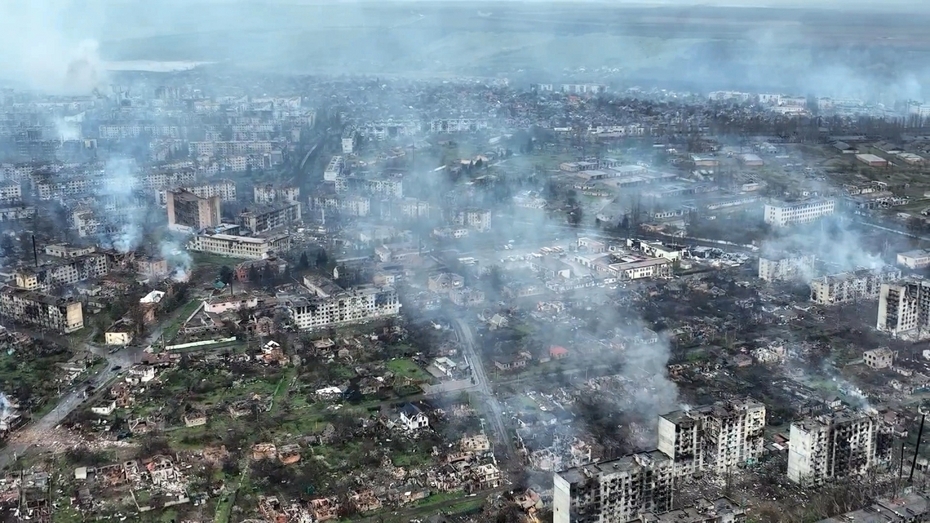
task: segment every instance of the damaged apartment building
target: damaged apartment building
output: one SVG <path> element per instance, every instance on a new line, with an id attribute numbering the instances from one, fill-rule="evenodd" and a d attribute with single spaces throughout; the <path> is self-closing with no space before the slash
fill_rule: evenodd
<path id="1" fill-rule="evenodd" d="M 611 521 L 628 521 L 647 512 L 662 513 L 671 509 L 673 484 L 700 473 L 728 474 L 733 468 L 755 462 L 764 452 L 765 405 L 749 397 L 665 414 L 659 418 L 659 442 L 657 450 L 609 461 L 573 468 L 554 474 L 554 523 L 577 523 Z"/>
<path id="2" fill-rule="evenodd" d="M 893 336 L 912 336 L 918 339 L 925 338 L 930 330 L 930 282 L 922 280 L 909 280 L 894 284 L 882 284 L 880 293 L 877 323 L 877 330 L 889 333 Z"/>
<path id="3" fill-rule="evenodd" d="M 816 263 L 815 255 L 795 254 L 788 254 L 773 252 L 769 252 L 759 257 L 759 264 L 758 277 L 763 280 L 769 282 L 804 280 L 808 279 L 814 274 Z"/>
<path id="4" fill-rule="evenodd" d="M 754 462 L 760 458 L 764 449 L 764 431 L 767 410 L 763 404 L 750 398 L 745 400 L 723 402 L 712 405 L 674 412 L 660 416 L 658 426 L 658 450 L 673 459 L 676 476 L 681 477 L 697 474 L 707 471 L 719 474 L 726 474 L 734 467 Z"/>
<path id="5" fill-rule="evenodd" d="M 47 291 L 55 287 L 70 285 L 104 276 L 110 271 L 107 256 L 103 253 L 96 253 L 92 252 L 73 257 L 65 257 L 60 261 L 32 267 L 21 268 L 16 271 L 14 277 L 16 287 L 30 291 Z"/>
<path id="6" fill-rule="evenodd" d="M 883 284 L 895 281 L 902 277 L 902 271 L 891 266 L 879 269 L 860 269 L 855 271 L 825 276 L 810 281 L 811 301 L 821 305 L 834 305 L 844 303 L 850 303 L 862 300 L 870 300 L 879 298 Z"/>
<path id="7" fill-rule="evenodd" d="M 399 315 L 401 305 L 396 292 L 392 287 L 367 285 L 344 289 L 327 278 L 309 276 L 304 278 L 304 286 L 311 291 L 309 295 L 293 296 L 286 298 L 284 302 L 295 326 L 300 330 L 309 330 L 344 324 L 359 323 Z"/>
<path id="8" fill-rule="evenodd" d="M 68 334 L 79 330 L 84 327 L 83 310 L 81 302 L 52 297 L 24 290 L 6 287 L 0 291 L 0 316 L 19 322 L 48 329 L 59 333 Z"/>
<path id="9" fill-rule="evenodd" d="M 626 456 L 616 460 L 602 462 L 569 469 L 555 474 L 553 494 L 553 523 L 591 523 L 609 521 L 627 522 L 643 512 L 668 512 L 672 507 L 674 480 L 673 464 L 670 458 L 658 450 Z"/>
<path id="10" fill-rule="evenodd" d="M 864 414 L 846 411 L 791 423 L 790 433 L 787 474 L 791 481 L 804 485 L 818 485 L 835 478 L 840 478 L 864 473 L 874 465 L 879 449 L 878 427 L 874 418 Z"/>

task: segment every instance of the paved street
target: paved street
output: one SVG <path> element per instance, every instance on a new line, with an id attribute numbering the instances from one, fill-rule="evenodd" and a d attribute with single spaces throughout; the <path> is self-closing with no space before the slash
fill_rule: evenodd
<path id="1" fill-rule="evenodd" d="M 476 348 L 475 334 L 471 326 L 462 319 L 455 317 L 452 321 L 458 337 L 464 348 L 476 382 L 476 388 L 473 394 L 478 394 L 480 406 L 484 406 L 485 418 L 490 424 L 499 443 L 499 447 L 508 459 L 512 459 L 516 454 L 512 440 L 503 422 L 503 413 L 499 402 L 491 390 L 489 381 L 486 374 L 480 352 Z"/>
<path id="2" fill-rule="evenodd" d="M 84 401 L 84 391 L 87 385 L 80 383 L 59 399 L 57 405 L 42 417 L 28 424 L 14 433 L 0 452 L 0 469 L 6 468 L 25 452 L 34 447 L 40 448 L 47 443 L 46 438 L 48 434 Z M 164 330 L 180 313 L 182 307 L 167 316 L 157 323 L 142 343 L 132 347 L 125 347 L 112 353 L 105 347 L 88 342 L 81 342 L 82 348 L 95 355 L 107 359 L 107 364 L 87 380 L 97 389 L 106 386 L 126 369 L 140 361 L 145 347 L 153 343 L 160 338 Z M 50 342 L 71 345 L 67 339 L 56 334 L 32 330 L 24 327 L 17 327 L 13 329 Z"/>

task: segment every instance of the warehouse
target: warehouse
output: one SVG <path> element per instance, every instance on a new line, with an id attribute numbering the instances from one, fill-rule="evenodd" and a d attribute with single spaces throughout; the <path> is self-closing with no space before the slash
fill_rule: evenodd
<path id="1" fill-rule="evenodd" d="M 860 162 L 865 164 L 871 167 L 888 167 L 888 161 L 876 155 L 872 154 L 857 154 L 856 159 Z"/>

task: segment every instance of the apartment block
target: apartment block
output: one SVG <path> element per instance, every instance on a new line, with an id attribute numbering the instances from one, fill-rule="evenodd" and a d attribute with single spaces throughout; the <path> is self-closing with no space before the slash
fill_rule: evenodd
<path id="1" fill-rule="evenodd" d="M 75 258 L 91 254 L 95 252 L 96 248 L 93 246 L 79 247 L 66 243 L 58 244 L 47 245 L 44 249 L 45 254 L 59 258 Z"/>
<path id="2" fill-rule="evenodd" d="M 652 513 L 644 514 L 626 523 L 745 523 L 748 519 L 746 510 L 726 497 L 713 500 L 699 499 L 693 505 L 663 513 Z"/>
<path id="3" fill-rule="evenodd" d="M 900 269 L 888 267 L 880 269 L 864 269 L 816 278 L 810 282 L 811 294 L 811 301 L 823 305 L 831 305 L 879 298 L 881 294 L 882 284 L 899 280 L 902 276 Z"/>
<path id="4" fill-rule="evenodd" d="M 175 191 L 183 189 L 188 191 L 201 198 L 209 198 L 215 196 L 224 202 L 237 201 L 236 183 L 231 180 L 226 179 L 215 182 L 174 188 Z M 168 194 L 168 190 L 156 190 L 157 203 L 163 206 L 167 205 Z"/>
<path id="5" fill-rule="evenodd" d="M 194 236 L 188 244 L 188 249 L 192 251 L 209 253 L 236 258 L 251 259 L 264 259 L 271 253 L 282 252 L 290 249 L 290 236 L 286 234 L 275 235 L 265 237 L 241 236 L 226 234 L 211 234 L 206 232 Z"/>
<path id="6" fill-rule="evenodd" d="M 335 181 L 342 176 L 345 166 L 344 160 L 342 156 L 334 156 L 330 161 L 324 171 L 324 181 Z"/>
<path id="7" fill-rule="evenodd" d="M 341 143 L 343 154 L 348 155 L 354 153 L 358 134 L 354 127 L 347 127 L 343 133 Z"/>
<path id="8" fill-rule="evenodd" d="M 660 513 L 669 511 L 672 507 L 674 474 L 672 460 L 658 450 L 625 456 L 619 459 L 581 466 L 562 471 L 554 474 L 553 504 L 553 523 L 601 523 L 631 520 L 641 514 L 651 512 Z"/>
<path id="9" fill-rule="evenodd" d="M 760 279 L 770 282 L 787 281 L 797 281 L 809 279 L 813 276 L 816 264 L 816 257 L 813 255 L 794 255 L 780 256 L 773 254 L 760 257 L 758 275 Z"/>
<path id="10" fill-rule="evenodd" d="M 188 190 L 167 191 L 167 211 L 169 228 L 182 227 L 198 230 L 219 225 L 221 216 L 219 196 L 201 197 Z"/>
<path id="11" fill-rule="evenodd" d="M 864 473 L 874 464 L 876 457 L 877 435 L 877 424 L 870 416 L 853 412 L 841 412 L 831 416 L 827 415 L 792 423 L 790 433 L 787 475 L 791 481 L 805 485 L 818 485 L 829 480 Z"/>
<path id="12" fill-rule="evenodd" d="M 4 205 L 19 202 L 22 200 L 22 196 L 21 185 L 17 183 L 7 184 L 0 185 L 0 204 Z"/>
<path id="13" fill-rule="evenodd" d="M 22 289 L 5 288 L 0 291 L 0 315 L 15 321 L 49 329 L 60 333 L 67 334 L 80 330 L 84 325 L 82 304 L 78 302 L 46 296 Z"/>
<path id="14" fill-rule="evenodd" d="M 292 320 L 299 330 L 311 330 L 333 326 L 362 322 L 399 315 L 401 305 L 395 290 L 390 287 L 380 287 L 371 285 L 361 286 L 346 290 L 330 283 L 325 290 L 317 291 L 312 295 L 287 298 L 285 302 Z"/>
<path id="15" fill-rule="evenodd" d="M 263 206 L 257 206 L 240 214 L 239 219 L 240 226 L 248 229 L 255 233 L 262 233 L 270 230 L 287 226 L 300 220 L 301 216 L 301 208 L 300 203 L 285 203 Z"/>
<path id="16" fill-rule="evenodd" d="M 930 281 L 920 280 L 913 280 L 894 284 L 881 284 L 877 324 L 876 328 L 880 331 L 896 335 L 915 332 L 919 336 L 925 332 L 930 333 Z"/>
<path id="17" fill-rule="evenodd" d="M 457 212 L 454 221 L 455 225 L 465 226 L 481 232 L 488 232 L 491 228 L 491 213 L 489 210 L 475 209 L 470 209 Z"/>
<path id="18" fill-rule="evenodd" d="M 290 203 L 294 203 L 298 202 L 300 195 L 299 187 L 289 186 L 278 187 L 271 184 L 265 184 L 263 185 L 255 185 L 253 188 L 253 199 L 256 204 L 272 204 L 277 202 Z"/>
<path id="19" fill-rule="evenodd" d="M 763 454 L 766 407 L 760 402 L 748 398 L 743 400 L 723 402 L 691 409 L 672 412 L 659 417 L 658 432 L 658 449 L 673 460 L 676 476 L 685 476 L 707 471 L 717 474 L 725 474 L 733 468 L 756 461 Z"/>
<path id="20" fill-rule="evenodd" d="M 188 167 L 166 172 L 163 171 L 150 173 L 143 177 L 140 184 L 141 188 L 153 190 L 171 187 L 183 187 L 187 185 L 193 185 L 196 179 L 197 172 L 192 168 Z"/>
<path id="21" fill-rule="evenodd" d="M 72 258 L 58 263 L 35 267 L 22 268 L 17 270 L 14 277 L 16 286 L 21 289 L 32 291 L 41 290 L 45 291 L 58 286 L 71 285 L 84 281 L 101 277 L 110 272 L 106 255 L 102 253 L 94 253 Z"/>
<path id="22" fill-rule="evenodd" d="M 776 204 L 765 204 L 764 209 L 764 222 L 779 227 L 809 223 L 834 213 L 836 202 L 831 199 L 813 199 L 799 202 Z"/>

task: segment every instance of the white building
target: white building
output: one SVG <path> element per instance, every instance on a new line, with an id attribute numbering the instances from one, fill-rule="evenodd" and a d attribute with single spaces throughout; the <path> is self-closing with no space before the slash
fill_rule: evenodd
<path id="1" fill-rule="evenodd" d="M 358 134 L 354 127 L 347 127 L 343 133 L 341 143 L 343 155 L 349 155 L 354 153 Z"/>
<path id="2" fill-rule="evenodd" d="M 886 283 L 881 285 L 876 330 L 890 333 L 895 336 L 913 331 L 917 331 L 918 338 L 930 333 L 930 281 L 922 280 L 915 280 L 892 284 Z"/>
<path id="3" fill-rule="evenodd" d="M 269 253 L 286 251 L 290 249 L 290 235 L 282 234 L 264 237 L 240 236 L 225 234 L 214 234 L 202 233 L 193 237 L 188 244 L 188 251 L 202 252 L 243 259 L 262 259 L 267 257 Z"/>
<path id="4" fill-rule="evenodd" d="M 430 427 L 428 418 L 419 407 L 408 402 L 400 411 L 399 418 L 402 425 L 407 431 L 416 431 Z"/>
<path id="5" fill-rule="evenodd" d="M 379 287 L 368 285 L 345 290 L 339 289 L 333 293 L 317 294 L 311 297 L 293 297 L 285 300 L 286 306 L 295 325 L 299 330 L 310 330 L 345 324 L 358 323 L 398 315 L 401 305 L 395 290 L 390 287 Z"/>
<path id="6" fill-rule="evenodd" d="M 272 184 L 261 184 L 253 186 L 253 194 L 254 202 L 258 204 L 270 204 L 278 202 L 290 203 L 294 203 L 298 202 L 300 195 L 299 187 L 293 186 L 283 186 L 279 187 Z"/>
<path id="7" fill-rule="evenodd" d="M 667 259 L 661 258 L 650 259 L 611 264 L 608 265 L 608 271 L 623 280 L 633 280 L 645 278 L 666 278 L 671 276 L 671 272 L 672 264 Z"/>
<path id="8" fill-rule="evenodd" d="M 491 214 L 490 210 L 472 209 L 460 211 L 456 214 L 454 222 L 455 224 L 469 227 L 480 232 L 488 232 L 491 228 Z"/>
<path id="9" fill-rule="evenodd" d="M 844 412 L 833 416 L 823 416 L 799 422 L 792 423 L 790 431 L 787 477 L 793 482 L 805 485 L 818 485 L 829 480 L 864 473 L 874 464 L 876 451 L 876 423 L 870 416 Z"/>
<path id="10" fill-rule="evenodd" d="M 930 250 L 921 249 L 898 253 L 896 257 L 897 264 L 912 269 L 920 269 L 930 267 Z"/>
<path id="11" fill-rule="evenodd" d="M 672 461 L 659 450 L 621 457 L 616 460 L 590 464 L 565 470 L 554 474 L 553 483 L 553 523 L 585 523 L 628 522 L 640 513 L 651 511 L 659 513 L 672 509 L 674 477 Z"/>
<path id="12" fill-rule="evenodd" d="M 17 184 L 8 184 L 0 185 L 0 204 L 6 205 L 18 202 L 22 200 L 21 184 Z"/>
<path id="13" fill-rule="evenodd" d="M 809 279 L 813 276 L 816 264 L 816 257 L 813 255 L 807 255 L 799 254 L 780 256 L 776 255 L 766 256 L 761 256 L 759 260 L 759 278 L 769 282 L 799 280 L 804 280 Z"/>
<path id="14" fill-rule="evenodd" d="M 835 200 L 829 199 L 813 199 L 800 202 L 777 204 L 766 204 L 764 208 L 764 222 L 779 227 L 784 227 L 789 225 L 810 223 L 822 217 L 832 215 L 835 210 Z"/>
<path id="15" fill-rule="evenodd" d="M 335 181 L 342 176 L 345 166 L 344 160 L 342 156 L 334 156 L 324 171 L 324 181 Z"/>
<path id="16" fill-rule="evenodd" d="M 766 410 L 763 404 L 751 399 L 725 402 L 684 411 L 676 411 L 659 417 L 658 435 L 658 449 L 673 460 L 676 476 L 685 476 L 706 471 L 722 474 L 758 460 L 764 451 L 764 433 Z"/>
<path id="17" fill-rule="evenodd" d="M 900 269 L 888 267 L 874 270 L 864 269 L 816 278 L 810 282 L 811 294 L 811 301 L 823 305 L 831 305 L 879 298 L 882 290 L 882 284 L 891 282 L 900 279 L 902 275 Z"/>
<path id="18" fill-rule="evenodd" d="M 399 178 L 384 178 L 382 179 L 376 179 L 366 180 L 365 183 L 366 188 L 370 193 L 385 196 L 391 198 L 403 198 L 403 181 Z"/>

